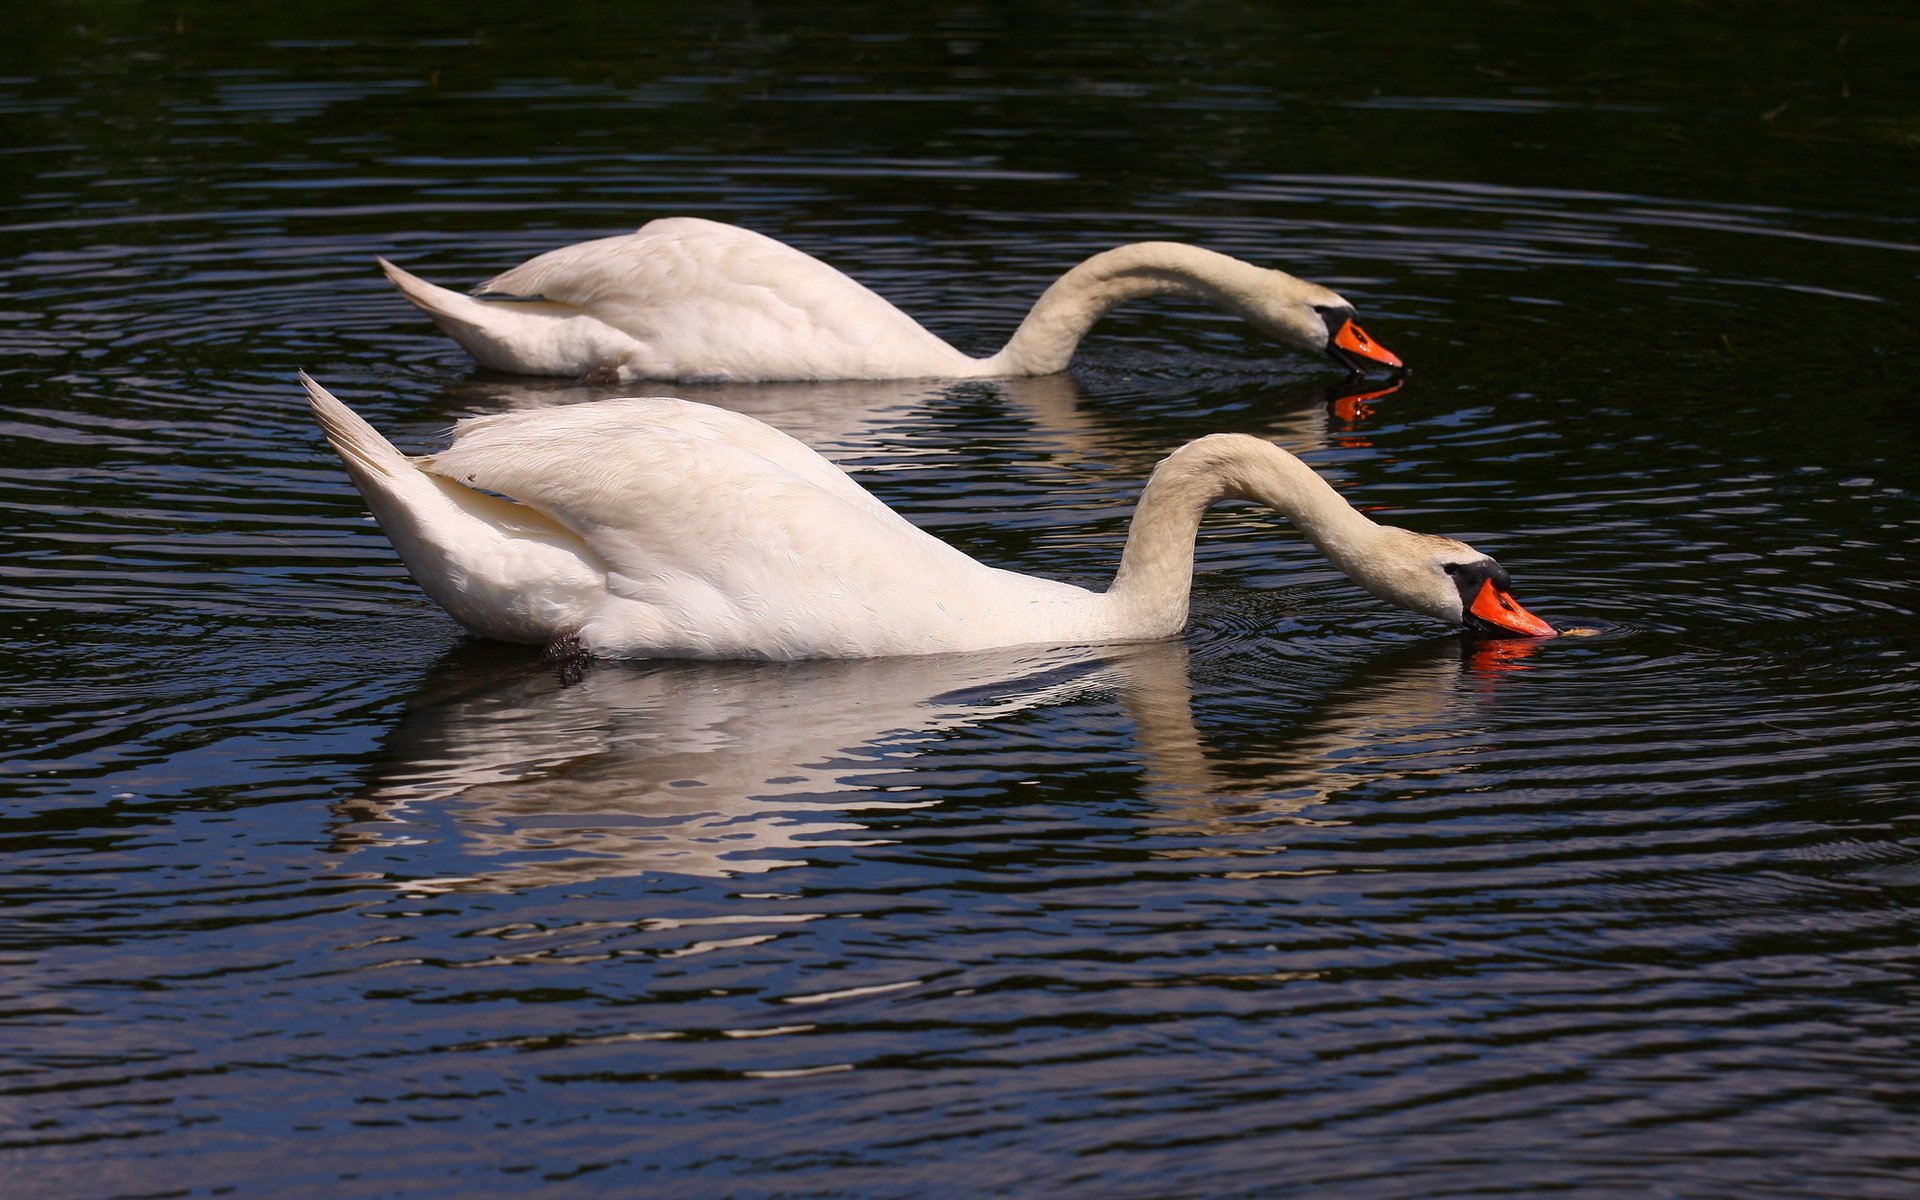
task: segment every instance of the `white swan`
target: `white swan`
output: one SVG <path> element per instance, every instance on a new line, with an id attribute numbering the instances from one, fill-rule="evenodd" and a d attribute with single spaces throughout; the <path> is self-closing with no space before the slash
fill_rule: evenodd
<path id="1" fill-rule="evenodd" d="M 1330 357 L 1351 370 L 1403 364 L 1359 329 L 1349 302 L 1327 288 L 1197 247 L 1155 241 L 1124 246 L 1090 257 L 1049 286 L 1002 351 L 986 359 L 973 359 L 932 334 L 889 302 L 831 266 L 765 235 L 718 222 L 683 217 L 654 220 L 635 233 L 583 242 L 543 254 L 488 281 L 472 297 L 430 284 L 382 258 L 379 265 L 402 292 L 485 367 L 522 374 L 593 377 L 604 380 L 787 380 L 953 378 L 1049 374 L 1064 369 L 1084 334 L 1107 310 L 1137 296 L 1175 294 L 1209 300 L 1286 344 Z"/>
<path id="2" fill-rule="evenodd" d="M 447 451 L 409 460 L 356 414 L 303 374 L 311 406 L 328 440 L 416 581 L 463 626 L 482 637 L 537 644 L 557 641 L 599 656 L 782 659 L 882 656 L 1151 639 L 1174 635 L 1186 622 L 1198 523 L 1208 506 L 1229 496 L 1257 501 L 1283 514 L 1346 574 L 1378 597 L 1449 622 L 1503 635 L 1552 636 L 1555 630 L 1513 601 L 1503 569 L 1461 542 L 1377 524 L 1348 504 L 1308 466 L 1275 445 L 1246 435 L 1216 434 L 1188 443 L 1158 465 L 1141 496 L 1117 574 L 1105 593 L 989 567 L 908 523 L 822 457 L 789 436 L 742 414 L 672 398 L 618 399 L 462 420 Z"/>

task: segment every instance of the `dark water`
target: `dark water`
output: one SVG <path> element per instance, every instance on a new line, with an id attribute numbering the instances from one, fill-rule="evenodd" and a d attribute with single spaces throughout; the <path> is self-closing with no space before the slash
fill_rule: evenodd
<path id="1" fill-rule="evenodd" d="M 1920 253 L 1920 20 L 1907 5 L 1266 5 L 766 6 L 723 2 L 614 9 L 48 4 L 10 15 L 0 151 L 0 662 L 0 1188 L 8 1197 L 646 1195 L 1912 1196 L 1920 1192 L 1920 644 L 1913 362 Z M 308 420 L 292 374 L 304 366 L 413 449 L 458 416 L 617 391 L 481 376 L 372 269 L 375 253 L 463 287 L 536 251 L 681 212 L 743 222 L 830 258 L 972 352 L 993 350 L 1049 279 L 1084 254 L 1130 239 L 1187 239 L 1336 285 L 1415 371 L 1405 388 L 1343 418 L 1334 375 L 1191 305 L 1146 303 L 1103 324 L 1069 376 L 1021 382 L 672 389 L 763 415 L 834 455 L 908 516 L 988 560 L 1097 584 L 1111 568 L 1143 473 L 1177 441 L 1221 428 L 1270 435 L 1394 522 L 1465 537 L 1502 558 L 1529 607 L 1605 636 L 1484 650 L 1364 597 L 1263 514 L 1238 508 L 1209 520 L 1192 628 L 1179 643 L 812 666 L 602 665 L 567 683 L 526 652 L 467 641 L 406 579 Z"/>

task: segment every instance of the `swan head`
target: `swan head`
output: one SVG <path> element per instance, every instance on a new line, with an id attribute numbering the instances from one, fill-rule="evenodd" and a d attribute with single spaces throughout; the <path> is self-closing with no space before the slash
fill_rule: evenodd
<path id="1" fill-rule="evenodd" d="M 1554 637 L 1558 633 L 1549 623 L 1530 613 L 1513 597 L 1508 573 L 1495 560 L 1459 541 L 1381 525 L 1381 542 L 1353 577 L 1380 598 L 1449 623 L 1464 626 L 1469 633 L 1489 637 Z"/>
<path id="2" fill-rule="evenodd" d="M 1398 371 L 1405 367 L 1398 356 L 1369 337 L 1356 321 L 1354 308 L 1335 293 L 1327 292 L 1324 300 L 1307 306 L 1314 320 L 1305 327 L 1309 342 L 1303 348 L 1323 354 L 1351 372 L 1358 373 L 1379 365 Z"/>
<path id="3" fill-rule="evenodd" d="M 1320 317 L 1324 338 L 1316 348 L 1351 372 L 1362 372 L 1373 366 L 1383 366 L 1395 370 L 1404 370 L 1404 364 L 1398 356 L 1370 338 L 1355 320 L 1354 310 L 1343 302 L 1338 306 L 1316 307 L 1314 311 Z"/>
<path id="4" fill-rule="evenodd" d="M 1404 369 L 1403 360 L 1367 335 L 1357 322 L 1354 307 L 1336 292 L 1275 270 L 1265 272 L 1266 282 L 1246 313 L 1249 320 L 1269 336 L 1302 350 L 1323 355 L 1354 373 L 1382 366 L 1394 370 Z"/>

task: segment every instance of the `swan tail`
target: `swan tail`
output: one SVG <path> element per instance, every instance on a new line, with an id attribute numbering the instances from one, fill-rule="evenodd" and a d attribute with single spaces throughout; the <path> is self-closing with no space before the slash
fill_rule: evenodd
<path id="1" fill-rule="evenodd" d="M 418 474 L 412 462 L 367 422 L 303 371 L 299 375 L 313 413 L 331 447 L 339 456 L 362 492 L 400 476 Z M 390 482 L 380 490 L 390 490 Z"/>
<path id="2" fill-rule="evenodd" d="M 633 340 L 582 311 L 579 307 L 537 295 L 486 294 L 470 296 L 431 284 L 383 258 L 376 258 L 383 271 L 405 298 L 424 312 L 484 367 L 523 374 L 576 376 L 600 367 L 617 367 L 628 354 Z"/>
<path id="3" fill-rule="evenodd" d="M 433 284 L 399 267 L 383 257 L 376 257 L 380 268 L 406 299 L 425 312 L 456 339 L 460 336 L 450 325 L 472 330 L 484 329 L 496 320 L 487 302 Z"/>
<path id="4" fill-rule="evenodd" d="M 502 640 L 540 645 L 580 625 L 596 596 L 604 592 L 604 575 L 591 565 L 591 554 L 582 541 L 536 510 L 428 474 L 357 414 L 302 371 L 300 379 L 322 431 L 407 570 L 426 593 L 472 633 Z"/>
<path id="5" fill-rule="evenodd" d="M 402 454 L 377 430 L 304 372 L 299 375 L 315 419 L 375 518 L 410 569 L 445 556 L 446 531 L 459 525 L 459 507 L 447 487 L 425 475 L 413 460 Z"/>

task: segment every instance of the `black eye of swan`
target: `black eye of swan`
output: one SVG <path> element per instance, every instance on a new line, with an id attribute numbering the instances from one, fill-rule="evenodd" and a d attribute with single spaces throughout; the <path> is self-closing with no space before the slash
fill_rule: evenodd
<path id="1" fill-rule="evenodd" d="M 1457 575 L 1463 565 L 1455 563 L 1447 563 L 1443 565 L 1444 571 L 1450 575 Z"/>

